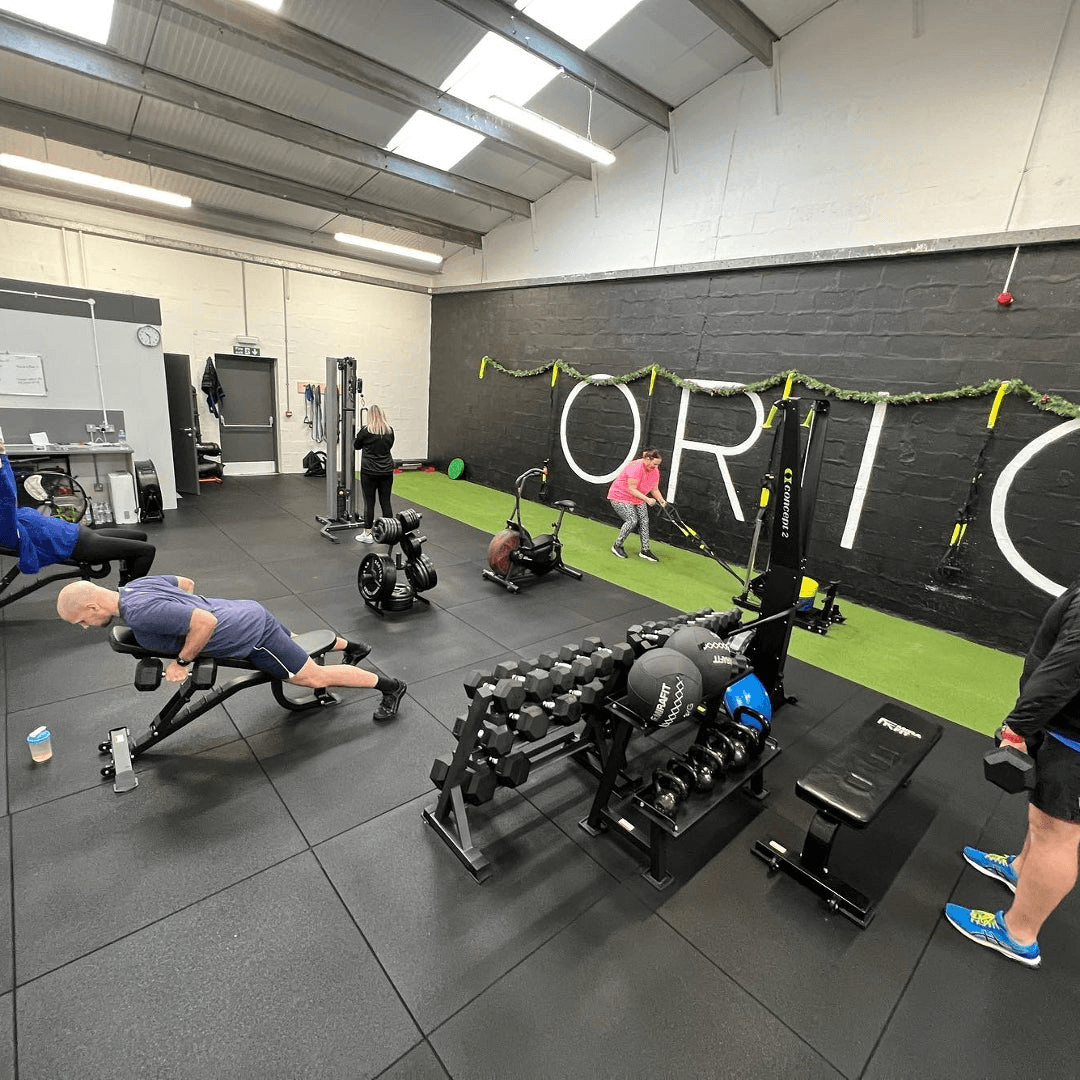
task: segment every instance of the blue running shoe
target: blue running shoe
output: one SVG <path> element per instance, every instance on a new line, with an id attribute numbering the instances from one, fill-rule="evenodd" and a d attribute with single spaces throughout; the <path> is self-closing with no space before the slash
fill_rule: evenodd
<path id="1" fill-rule="evenodd" d="M 963 847 L 963 858 L 973 867 L 981 873 L 1002 882 L 1015 893 L 1018 877 L 1012 865 L 1016 855 L 1007 856 L 987 853 L 971 847 Z"/>
<path id="2" fill-rule="evenodd" d="M 946 904 L 945 915 L 950 924 L 966 937 L 975 942 L 993 949 L 1005 956 L 1030 967 L 1038 967 L 1042 961 L 1038 942 L 1031 945 L 1022 945 L 1013 940 L 1007 931 L 1001 910 L 995 913 L 970 909 L 954 904 Z"/>

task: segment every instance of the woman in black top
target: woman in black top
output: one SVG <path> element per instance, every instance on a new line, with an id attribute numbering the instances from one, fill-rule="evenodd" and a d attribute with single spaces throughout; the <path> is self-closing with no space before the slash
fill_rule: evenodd
<path id="1" fill-rule="evenodd" d="M 394 432 L 381 408 L 377 405 L 370 405 L 367 422 L 356 435 L 354 449 L 363 451 L 360 472 L 360 481 L 364 502 L 364 530 L 354 538 L 361 543 L 373 543 L 372 527 L 376 494 L 378 494 L 383 517 L 392 517 L 391 497 L 394 471 L 394 463 L 391 451 L 394 441 Z"/>

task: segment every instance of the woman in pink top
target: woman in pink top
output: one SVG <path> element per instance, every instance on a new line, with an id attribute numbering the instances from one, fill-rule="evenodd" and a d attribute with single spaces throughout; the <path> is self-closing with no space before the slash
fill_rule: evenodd
<path id="1" fill-rule="evenodd" d="M 609 488 L 608 498 L 612 506 L 624 523 L 611 550 L 618 558 L 626 559 L 627 555 L 623 546 L 627 537 L 636 529 L 639 534 L 641 548 L 638 556 L 654 563 L 660 561 L 650 550 L 648 507 L 658 504 L 665 507 L 666 503 L 659 490 L 661 454 L 657 449 L 645 449 L 641 458 L 630 462 L 619 474 Z"/>

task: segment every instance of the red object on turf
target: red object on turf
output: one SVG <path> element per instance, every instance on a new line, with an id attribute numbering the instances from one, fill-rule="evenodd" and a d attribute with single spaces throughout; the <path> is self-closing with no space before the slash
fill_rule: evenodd
<path id="1" fill-rule="evenodd" d="M 1007 307 L 1012 305 L 1014 301 L 1014 298 L 1012 294 L 1008 292 L 1001 292 L 996 298 L 998 305 L 1003 307 Z"/>

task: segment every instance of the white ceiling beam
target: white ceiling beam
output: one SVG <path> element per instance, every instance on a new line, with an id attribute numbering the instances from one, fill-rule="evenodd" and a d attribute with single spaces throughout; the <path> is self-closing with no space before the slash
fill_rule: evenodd
<path id="1" fill-rule="evenodd" d="M 756 57 L 767 67 L 773 64 L 773 44 L 780 39 L 759 17 L 738 0 L 690 0 L 694 5 Z"/>

